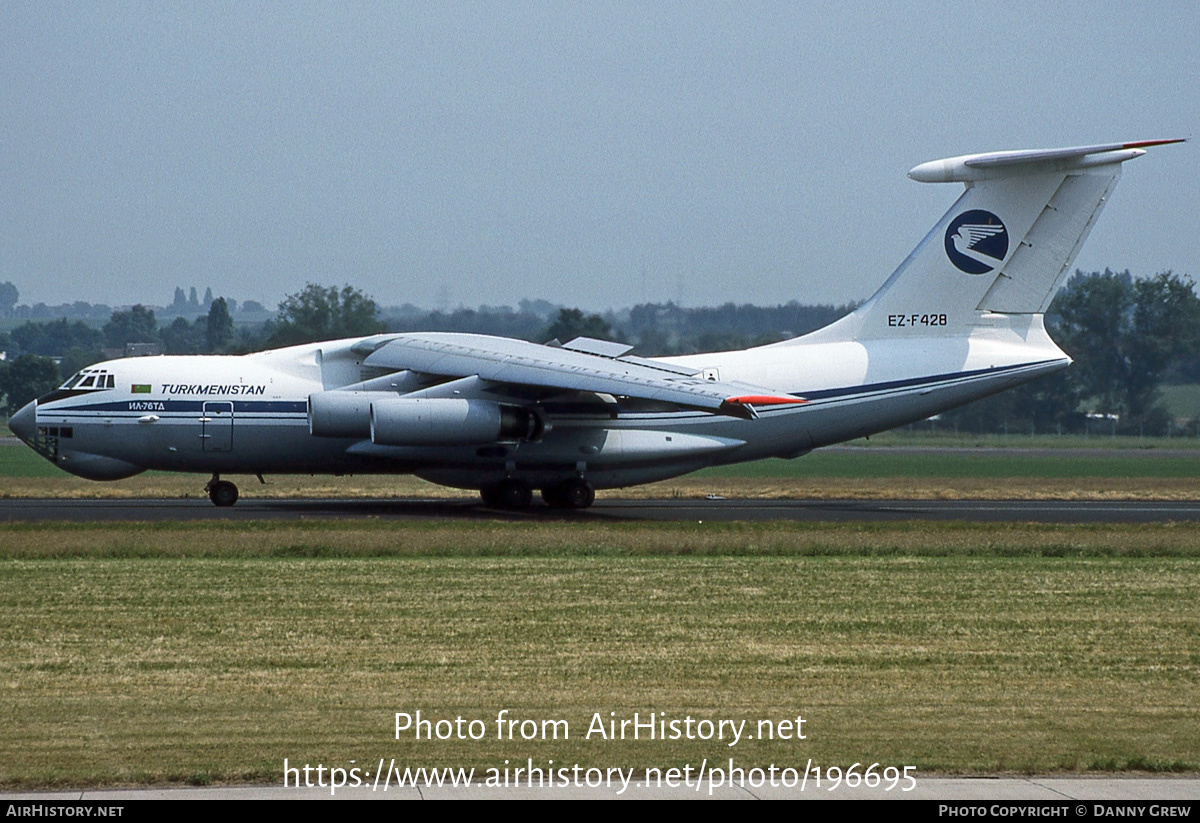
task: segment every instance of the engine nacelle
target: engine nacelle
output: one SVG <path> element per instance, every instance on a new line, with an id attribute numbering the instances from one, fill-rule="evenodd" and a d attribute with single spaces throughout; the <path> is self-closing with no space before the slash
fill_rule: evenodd
<path id="1" fill-rule="evenodd" d="M 371 431 L 370 410 L 372 402 L 396 399 L 397 395 L 393 392 L 328 391 L 311 394 L 308 399 L 308 417 L 310 433 L 317 437 L 368 438 Z"/>
<path id="2" fill-rule="evenodd" d="M 373 444 L 394 446 L 455 445 L 479 445 L 505 441 L 531 441 L 541 436 L 545 426 L 538 414 L 530 409 L 476 399 L 432 398 L 394 398 L 372 402 L 370 412 L 370 434 Z"/>

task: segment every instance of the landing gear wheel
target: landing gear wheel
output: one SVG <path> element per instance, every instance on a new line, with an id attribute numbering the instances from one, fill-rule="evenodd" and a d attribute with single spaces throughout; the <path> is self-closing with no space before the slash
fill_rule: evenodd
<path id="1" fill-rule="evenodd" d="M 532 491 L 526 483 L 513 479 L 508 479 L 497 485 L 481 489 L 481 497 L 486 506 L 495 508 L 516 509 L 528 508 L 532 502 Z"/>
<path id="2" fill-rule="evenodd" d="M 556 486 L 544 488 L 542 492 L 542 497 L 548 505 L 555 508 L 574 509 L 583 509 L 592 505 L 595 499 L 595 491 L 588 482 L 578 479 L 573 479 Z"/>
<path id="3" fill-rule="evenodd" d="M 237 501 L 239 497 L 238 487 L 233 483 L 228 481 L 216 481 L 208 485 L 208 492 L 211 502 L 218 507 L 226 507 L 233 506 Z"/>

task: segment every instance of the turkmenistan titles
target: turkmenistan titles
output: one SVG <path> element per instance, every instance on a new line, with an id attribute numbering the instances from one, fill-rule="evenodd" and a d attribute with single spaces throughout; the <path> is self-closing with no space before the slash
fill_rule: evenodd
<path id="1" fill-rule="evenodd" d="M 231 384 L 161 384 L 161 393 L 168 395 L 260 395 L 265 394 L 265 385 Z"/>

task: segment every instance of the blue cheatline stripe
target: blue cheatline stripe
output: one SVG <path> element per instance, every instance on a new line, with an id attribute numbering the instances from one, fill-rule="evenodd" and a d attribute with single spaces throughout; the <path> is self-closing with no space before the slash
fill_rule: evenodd
<path id="1" fill-rule="evenodd" d="M 126 400 L 124 401 L 45 409 L 45 413 L 90 412 L 137 412 L 144 413 L 157 411 L 178 412 L 202 412 L 205 404 L 224 403 L 232 402 L 234 414 L 253 413 L 307 413 L 307 401 L 222 401 Z M 130 408 L 131 404 L 137 404 L 137 408 Z"/>
<path id="2" fill-rule="evenodd" d="M 199 418 L 189 415 L 147 411 L 123 413 L 119 415 L 83 412 L 62 412 L 51 410 L 44 413 L 45 417 L 38 420 L 54 419 L 88 421 L 107 420 L 111 419 L 123 422 L 135 422 L 142 416 L 148 414 L 157 414 L 163 422 L 195 424 L 200 422 Z M 285 414 L 268 414 L 227 415 L 223 418 L 209 418 L 214 422 L 219 422 L 223 419 L 227 422 L 234 419 L 238 424 L 257 421 L 300 421 L 307 422 L 307 415 Z"/>
<path id="3" fill-rule="evenodd" d="M 793 396 L 802 397 L 809 400 L 830 398 L 884 391 L 900 388 L 907 388 L 936 383 L 962 380 L 987 375 L 996 375 L 1065 361 L 1057 359 L 1022 364 L 927 376 L 848 387 L 824 390 L 795 392 Z"/>

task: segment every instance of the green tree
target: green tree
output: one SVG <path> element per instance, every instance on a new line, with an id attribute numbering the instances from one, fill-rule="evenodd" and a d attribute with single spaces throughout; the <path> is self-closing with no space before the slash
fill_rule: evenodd
<path id="1" fill-rule="evenodd" d="M 546 340 L 556 339 L 563 343 L 569 342 L 573 339 L 581 336 L 599 339 L 611 340 L 613 335 L 610 325 L 603 317 L 597 314 L 585 315 L 579 308 L 559 309 L 557 316 L 541 335 Z"/>
<path id="2" fill-rule="evenodd" d="M 1128 412 L 1136 419 L 1146 415 L 1158 402 L 1158 390 L 1164 375 L 1173 363 L 1200 351 L 1200 301 L 1190 280 L 1166 271 L 1150 278 L 1136 280 L 1133 307 L 1133 331 L 1135 341 L 1128 351 L 1129 368 L 1126 380 Z"/>
<path id="3" fill-rule="evenodd" d="M 158 342 L 157 323 L 153 311 L 140 304 L 134 306 L 128 311 L 115 311 L 103 329 L 106 345 L 115 348 L 122 348 L 130 343 L 147 343 Z"/>
<path id="4" fill-rule="evenodd" d="M 0 392 L 4 397 L 4 408 L 7 414 L 11 416 L 28 402 L 55 388 L 60 382 L 58 368 L 52 359 L 36 355 L 25 354 L 10 362 L 4 362 L 0 375 Z"/>
<path id="5" fill-rule="evenodd" d="M 1076 273 L 1050 308 L 1058 317 L 1053 331 L 1065 350 L 1076 360 L 1070 374 L 1080 396 L 1095 404 L 1095 411 L 1121 415 L 1121 428 L 1129 432 L 1158 430 L 1167 419 L 1157 394 L 1163 376 L 1173 364 L 1200 351 L 1200 299 L 1195 294 L 1191 280 L 1168 272 L 1144 279 L 1133 279 L 1129 272 L 1115 273 L 1107 271 L 1088 274 Z"/>
<path id="6" fill-rule="evenodd" d="M 163 353 L 171 355 L 184 355 L 201 353 L 205 345 L 206 337 L 207 319 L 203 317 L 199 318 L 193 323 L 182 317 L 176 317 L 171 324 L 162 328 L 160 332 Z"/>
<path id="7" fill-rule="evenodd" d="M 376 302 L 349 285 L 340 289 L 310 283 L 300 292 L 289 296 L 282 302 L 268 341 L 271 346 L 282 346 L 333 339 L 371 335 L 383 330 Z"/>
<path id="8" fill-rule="evenodd" d="M 1121 381 L 1127 367 L 1125 354 L 1132 316 L 1133 289 L 1131 276 L 1128 272 L 1116 273 L 1107 270 L 1088 274 L 1076 272 L 1052 303 L 1051 311 L 1056 317 L 1053 327 L 1053 336 L 1075 361 L 1071 368 L 1073 381 L 1083 396 L 1096 404 L 1098 411 L 1119 413 L 1124 410 L 1121 398 Z"/>
<path id="9" fill-rule="evenodd" d="M 11 337 L 13 343 L 21 353 L 60 357 L 74 347 L 98 353 L 104 342 L 104 334 L 80 321 L 69 322 L 65 317 L 48 323 L 28 321 L 12 330 Z"/>
<path id="10" fill-rule="evenodd" d="M 224 297 L 213 300 L 206 319 L 206 341 L 207 351 L 215 353 L 227 351 L 234 338 L 233 322 Z"/>

